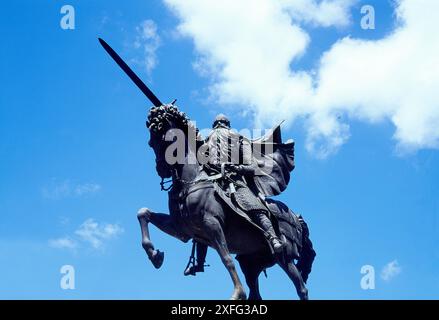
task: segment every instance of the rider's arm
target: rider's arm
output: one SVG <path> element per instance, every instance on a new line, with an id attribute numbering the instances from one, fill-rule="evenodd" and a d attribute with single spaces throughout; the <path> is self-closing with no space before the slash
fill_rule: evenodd
<path id="1" fill-rule="evenodd" d="M 258 166 L 254 159 L 255 159 L 252 153 L 252 148 L 250 142 L 246 139 L 242 139 L 240 145 L 242 158 L 242 162 L 241 164 L 237 166 L 237 171 L 244 175 L 254 175 L 256 170 Z"/>

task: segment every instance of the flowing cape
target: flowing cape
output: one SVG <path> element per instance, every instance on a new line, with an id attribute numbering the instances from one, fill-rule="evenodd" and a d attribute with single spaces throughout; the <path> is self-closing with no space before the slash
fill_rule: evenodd
<path id="1" fill-rule="evenodd" d="M 293 140 L 289 140 L 285 143 L 282 142 L 280 124 L 261 138 L 254 140 L 250 140 L 252 147 L 254 160 L 258 165 L 258 170 L 249 183 L 253 184 L 256 191 L 267 197 L 278 195 L 286 189 L 290 180 L 290 175 L 295 167 L 294 160 L 294 148 L 295 144 Z"/>

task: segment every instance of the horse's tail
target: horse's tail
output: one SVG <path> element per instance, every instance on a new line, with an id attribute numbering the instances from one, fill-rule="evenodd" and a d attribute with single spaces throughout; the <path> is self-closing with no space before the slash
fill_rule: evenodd
<path id="1" fill-rule="evenodd" d="M 302 279 L 306 283 L 309 275 L 311 271 L 313 262 L 317 252 L 314 251 L 312 243 L 309 237 L 309 230 L 307 224 L 304 220 L 302 216 L 298 215 L 298 218 L 302 228 L 302 246 L 298 261 L 296 266 L 301 273 Z"/>

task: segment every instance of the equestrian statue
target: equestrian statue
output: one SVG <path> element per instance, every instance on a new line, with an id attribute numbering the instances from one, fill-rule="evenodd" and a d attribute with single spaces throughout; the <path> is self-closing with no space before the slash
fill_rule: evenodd
<path id="1" fill-rule="evenodd" d="M 282 268 L 293 282 L 300 299 L 309 299 L 306 284 L 316 254 L 310 240 L 308 227 L 302 216 L 296 214 L 283 203 L 272 198 L 285 190 L 290 180 L 290 175 L 294 168 L 294 141 L 282 142 L 280 124 L 258 139 L 252 140 L 231 129 L 230 119 L 221 114 L 214 119 L 211 132 L 205 140 L 185 113 L 179 110 L 175 103 L 163 104 L 104 40 L 99 39 L 102 46 L 154 105 L 149 111 L 146 126 L 150 134 L 149 145 L 155 153 L 156 170 L 161 180 L 161 188 L 168 192 L 169 214 L 157 213 L 142 207 L 137 216 L 141 227 L 142 245 L 154 267 L 160 268 L 164 260 L 164 253 L 153 246 L 148 227 L 150 223 L 166 233 L 184 242 L 193 241 L 192 254 L 183 274 L 192 275 L 204 271 L 206 253 L 209 247 L 217 251 L 233 282 L 233 291 L 231 299 L 242 300 L 248 298 L 238 274 L 231 254 L 235 254 L 245 278 L 249 291 L 248 299 L 261 300 L 258 281 L 260 273 L 277 264 Z"/>

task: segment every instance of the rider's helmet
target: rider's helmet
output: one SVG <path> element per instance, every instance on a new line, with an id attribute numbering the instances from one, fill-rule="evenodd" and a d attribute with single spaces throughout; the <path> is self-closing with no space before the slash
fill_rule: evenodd
<path id="1" fill-rule="evenodd" d="M 220 127 L 225 127 L 230 128 L 230 122 L 228 118 L 223 114 L 218 114 L 215 119 L 212 126 L 214 129 Z"/>

